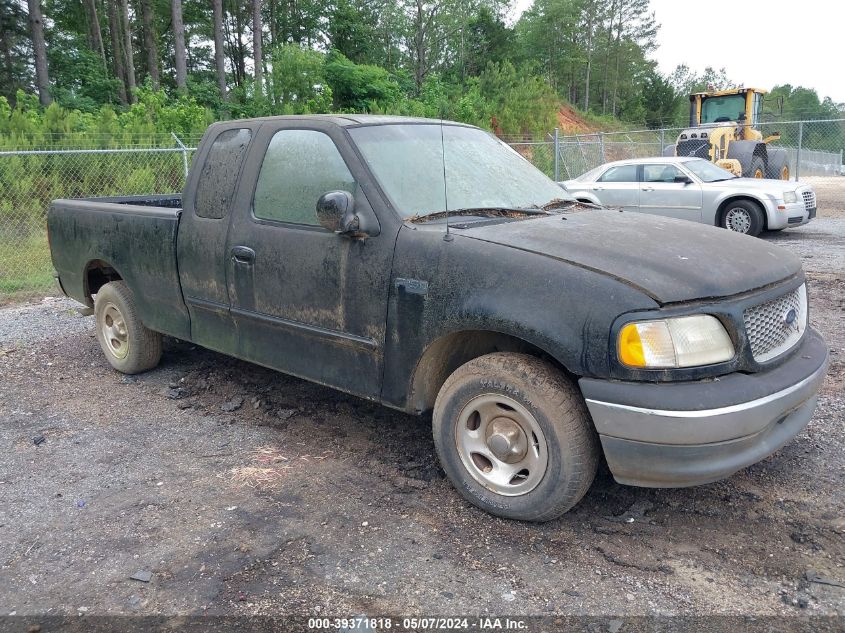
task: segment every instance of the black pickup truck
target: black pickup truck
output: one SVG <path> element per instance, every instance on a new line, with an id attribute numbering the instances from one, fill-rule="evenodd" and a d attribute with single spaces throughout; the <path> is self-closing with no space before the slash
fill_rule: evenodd
<path id="1" fill-rule="evenodd" d="M 802 430 L 811 418 L 827 363 L 827 345 L 809 326 L 806 282 L 798 259 L 764 241 L 677 220 L 584 207 L 501 141 L 472 126 L 419 119 L 351 115 L 265 118 L 213 124 L 204 135 L 183 195 L 54 201 L 47 218 L 53 261 L 63 292 L 95 310 L 97 337 L 109 362 L 122 373 L 152 370 L 160 360 L 162 333 L 412 413 L 432 412 L 434 441 L 443 468 L 459 492 L 471 502 L 499 516 L 538 521 L 551 519 L 570 509 L 589 489 L 602 453 L 619 483 L 658 487 L 696 485 L 720 479 L 771 454 Z"/>

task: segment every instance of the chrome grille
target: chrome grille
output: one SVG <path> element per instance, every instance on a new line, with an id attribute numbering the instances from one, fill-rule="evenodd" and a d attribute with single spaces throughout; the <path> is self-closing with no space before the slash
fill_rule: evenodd
<path id="1" fill-rule="evenodd" d="M 799 288 L 780 297 L 744 310 L 744 323 L 754 359 L 758 362 L 765 362 L 785 352 L 798 342 L 802 337 L 807 325 L 807 303 L 806 286 L 802 284 Z"/>
<path id="2" fill-rule="evenodd" d="M 813 190 L 806 190 L 802 192 L 805 208 L 808 212 L 812 210 L 816 209 L 816 196 Z"/>

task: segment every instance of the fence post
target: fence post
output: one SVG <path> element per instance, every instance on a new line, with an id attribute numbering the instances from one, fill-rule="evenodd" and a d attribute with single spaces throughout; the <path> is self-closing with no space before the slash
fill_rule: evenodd
<path id="1" fill-rule="evenodd" d="M 187 153 L 187 148 L 181 141 L 177 135 L 172 131 L 171 134 L 181 151 L 183 162 L 184 177 L 186 182 L 188 178 L 189 169 Z"/>
<path id="2" fill-rule="evenodd" d="M 604 132 L 599 132 L 600 153 L 601 157 L 601 163 L 607 162 L 606 157 L 605 145 L 604 136 Z"/>
<path id="3" fill-rule="evenodd" d="M 560 180 L 560 165 L 559 128 L 555 127 L 554 130 L 554 179 L 556 182 Z"/>
<path id="4" fill-rule="evenodd" d="M 799 122 L 798 137 L 798 146 L 796 156 L 796 175 L 795 179 L 797 182 L 800 178 L 801 154 L 802 147 L 803 143 L 803 121 Z"/>
<path id="5" fill-rule="evenodd" d="M 665 128 L 661 128 L 660 131 L 660 151 L 659 155 L 663 157 L 665 145 Z"/>

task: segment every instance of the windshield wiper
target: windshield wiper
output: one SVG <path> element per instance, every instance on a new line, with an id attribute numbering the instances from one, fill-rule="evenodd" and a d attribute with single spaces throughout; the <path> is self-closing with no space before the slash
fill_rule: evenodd
<path id="1" fill-rule="evenodd" d="M 469 207 L 418 215 L 408 218 L 408 222 L 424 222 L 451 217 L 460 216 L 482 215 L 490 217 L 502 217 L 519 218 L 540 215 L 549 215 L 548 211 L 542 208 L 536 207 L 520 207 L 495 206 L 491 207 Z"/>

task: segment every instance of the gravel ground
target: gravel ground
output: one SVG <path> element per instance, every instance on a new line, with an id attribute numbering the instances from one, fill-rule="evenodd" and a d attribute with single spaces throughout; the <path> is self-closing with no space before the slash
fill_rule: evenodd
<path id="1" fill-rule="evenodd" d="M 805 432 L 772 457 L 720 483 L 683 490 L 653 490 L 619 486 L 604 469 L 583 502 L 559 520 L 538 526 L 496 519 L 464 503 L 444 479 L 435 459 L 428 420 L 409 416 L 176 341 L 168 341 L 161 368 L 137 377 L 123 377 L 110 369 L 97 346 L 90 317 L 77 316 L 70 301 L 55 299 L 0 310 L 0 440 L 7 449 L 0 473 L 0 613 L 35 614 L 489 614 L 651 615 L 660 614 L 845 615 L 845 395 L 845 219 L 821 218 L 805 227 L 765 236 L 802 256 L 810 279 L 812 322 L 830 342 L 832 363 L 814 420 Z M 140 571 L 152 573 L 148 583 L 129 578 Z"/>

